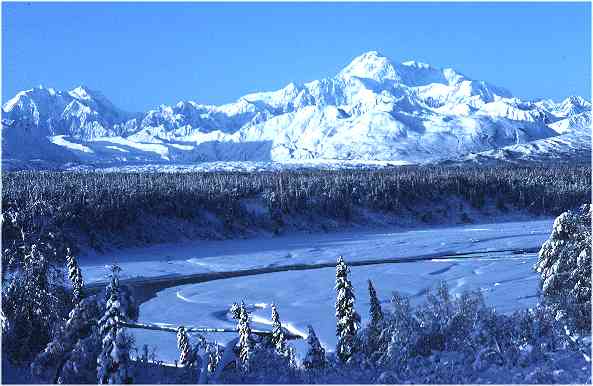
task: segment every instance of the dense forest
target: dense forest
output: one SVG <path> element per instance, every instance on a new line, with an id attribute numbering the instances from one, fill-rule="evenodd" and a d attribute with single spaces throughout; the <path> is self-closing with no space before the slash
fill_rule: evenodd
<path id="1" fill-rule="evenodd" d="M 427 167 L 400 167 L 384 170 L 300 171 L 248 173 L 234 172 L 143 173 L 139 172 L 113 173 L 91 172 L 16 172 L 2 174 L 3 238 L 5 245 L 19 238 L 21 229 L 28 233 L 53 232 L 54 236 L 70 239 L 70 244 L 86 244 L 98 248 L 114 242 L 119 234 L 129 239 L 158 240 L 163 234 L 141 234 L 156 226 L 164 233 L 187 232 L 186 236 L 195 238 L 234 237 L 261 230 L 277 233 L 293 229 L 317 230 L 372 223 L 379 216 L 390 224 L 471 222 L 474 213 L 490 216 L 509 214 L 556 215 L 590 200 L 591 192 L 591 168 L 587 166 L 515 167 L 480 167 L 464 168 L 431 166 Z M 197 227 L 199 231 L 191 235 L 190 230 Z M 151 226 L 147 226 L 148 219 L 153 219 Z M 176 220 L 181 226 L 171 226 Z"/>

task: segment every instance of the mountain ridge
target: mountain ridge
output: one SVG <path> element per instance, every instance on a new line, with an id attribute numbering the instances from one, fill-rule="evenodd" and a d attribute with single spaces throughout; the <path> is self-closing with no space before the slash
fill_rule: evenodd
<path id="1" fill-rule="evenodd" d="M 591 110 L 591 103 L 575 95 L 560 102 L 548 100 L 524 101 L 513 96 L 510 91 L 481 80 L 474 80 L 450 68 L 442 69 L 416 61 L 396 63 L 376 51 L 370 51 L 357 57 L 335 76 L 300 84 L 291 83 L 279 90 L 246 94 L 234 102 L 216 106 L 184 101 L 139 113 L 127 112 L 116 107 L 100 93 L 82 85 L 67 92 L 41 87 L 20 92 L 2 106 L 3 153 L 25 162 L 31 157 L 52 160 L 67 158 L 82 163 L 141 162 L 181 162 L 259 160 L 281 161 L 288 160 L 334 159 L 387 160 L 415 163 L 460 157 L 466 155 L 549 138 L 580 130 L 581 120 L 573 118 Z M 44 152 L 32 151 L 31 146 L 52 149 Z"/>

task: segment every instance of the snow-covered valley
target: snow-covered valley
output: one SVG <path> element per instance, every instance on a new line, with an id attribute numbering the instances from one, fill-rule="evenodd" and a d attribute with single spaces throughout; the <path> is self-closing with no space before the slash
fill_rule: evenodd
<path id="1" fill-rule="evenodd" d="M 553 219 L 431 228 L 406 231 L 373 231 L 304 235 L 294 234 L 274 238 L 218 241 L 200 241 L 120 250 L 107 255 L 87 254 L 80 257 L 83 274 L 89 284 L 105 281 L 106 266 L 115 262 L 123 268 L 122 278 L 155 278 L 167 276 L 173 278 L 191 274 L 208 274 L 274 267 L 279 271 L 169 287 L 157 293 L 140 307 L 140 322 L 211 327 L 231 327 L 235 325 L 227 311 L 232 303 L 244 300 L 252 312 L 254 327 L 265 329 L 270 319 L 270 303 L 276 302 L 285 327 L 297 334 L 305 332 L 307 324 L 312 324 L 326 349 L 332 350 L 335 345 L 335 321 L 333 313 L 335 269 L 331 267 L 282 272 L 282 267 L 298 264 L 333 264 L 340 254 L 349 262 L 424 256 L 422 261 L 354 266 L 351 276 L 357 297 L 357 307 L 365 322 L 368 317 L 368 298 L 366 279 L 372 279 L 381 300 L 387 308 L 393 290 L 420 300 L 426 291 L 442 280 L 446 281 L 453 293 L 458 294 L 465 290 L 480 290 L 487 302 L 503 313 L 535 304 L 537 300 L 538 276 L 531 267 L 538 260 L 535 251 L 549 235 Z M 179 356 L 174 334 L 156 331 L 134 330 L 137 345 L 155 346 L 160 360 L 172 361 Z M 483 252 L 456 258 L 431 259 L 435 257 L 465 252 Z M 232 338 L 232 334 L 218 334 L 210 337 L 222 343 Z M 301 355 L 306 346 L 303 341 L 294 344 Z M 512 252 L 526 249 L 527 253 Z"/>

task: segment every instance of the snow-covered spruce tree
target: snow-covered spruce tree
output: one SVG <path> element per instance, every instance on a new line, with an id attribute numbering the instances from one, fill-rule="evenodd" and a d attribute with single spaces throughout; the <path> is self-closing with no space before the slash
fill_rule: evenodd
<path id="1" fill-rule="evenodd" d="M 221 346 L 215 342 L 207 346 L 208 360 L 208 371 L 211 375 L 214 373 L 222 357 L 222 353 Z"/>
<path id="2" fill-rule="evenodd" d="M 241 316 L 241 308 L 239 304 L 237 303 L 233 303 L 229 309 L 229 311 L 233 319 L 239 321 Z"/>
<path id="3" fill-rule="evenodd" d="M 107 301 L 111 298 L 113 294 L 117 294 L 119 297 L 120 287 L 119 275 L 122 269 L 117 264 L 113 264 L 108 268 L 111 272 L 109 276 L 110 280 L 106 287 L 104 297 L 105 295 L 105 301 Z"/>
<path id="4" fill-rule="evenodd" d="M 383 330 L 381 346 L 383 353 L 379 359 L 381 365 L 398 369 L 406 367 L 410 358 L 413 354 L 413 346 L 418 337 L 418 321 L 413 317 L 414 310 L 408 298 L 399 294 L 394 290 L 391 301 L 391 311 L 386 321 L 386 325 Z"/>
<path id="5" fill-rule="evenodd" d="M 64 272 L 58 265 L 51 263 L 46 255 L 49 249 L 34 244 L 22 250 L 18 267 L 5 274 L 2 292 L 2 310 L 6 319 L 2 337 L 2 351 L 6 358 L 16 364 L 28 363 L 34 359 L 36 355 L 44 349 L 63 323 L 68 314 L 68 298 L 64 284 Z"/>
<path id="6" fill-rule="evenodd" d="M 371 280 L 368 280 L 368 286 L 370 302 L 370 308 L 369 312 L 370 316 L 370 321 L 364 331 L 363 342 L 365 353 L 371 357 L 382 354 L 384 346 L 380 348 L 379 342 L 384 327 L 383 322 L 384 317 L 383 314 L 378 297 Z"/>
<path id="7" fill-rule="evenodd" d="M 379 300 L 378 299 L 376 291 L 370 279 L 368 281 L 368 285 L 370 301 L 370 322 L 371 326 L 377 327 L 383 319 L 383 315 Z"/>
<path id="8" fill-rule="evenodd" d="M 107 303 L 111 297 L 112 292 L 112 287 L 117 287 L 116 291 L 118 294 L 119 307 L 126 320 L 137 320 L 139 311 L 139 307 L 130 290 L 126 285 L 121 285 L 119 279 L 119 272 L 121 272 L 121 268 L 116 265 L 112 265 L 109 269 L 116 272 L 117 276 L 115 279 L 111 273 L 109 283 L 106 287 L 104 293 L 104 302 Z"/>
<path id="9" fill-rule="evenodd" d="M 57 383 L 61 379 L 71 379 L 71 375 L 63 376 L 63 369 L 68 362 L 73 362 L 76 366 L 71 366 L 73 371 L 77 371 L 77 366 L 83 366 L 82 364 L 77 364 L 73 361 L 72 352 L 79 340 L 84 339 L 95 332 L 96 326 L 100 311 L 96 301 L 94 298 L 84 299 L 75 305 L 74 309 L 70 312 L 69 317 L 65 325 L 41 353 L 39 353 L 31 365 L 31 370 L 34 377 L 38 380 L 45 383 Z M 94 382 L 97 376 L 89 381 Z M 69 383 L 81 383 L 79 382 L 66 382 Z M 96 367 L 96 357 L 94 361 Z"/>
<path id="10" fill-rule="evenodd" d="M 106 304 L 106 310 L 104 315 L 98 322 L 100 334 L 102 338 L 102 350 L 97 360 L 97 375 L 99 384 L 116 384 L 131 383 L 131 376 L 129 368 L 129 360 L 130 338 L 126 335 L 125 329 L 118 324 L 126 320 L 125 313 L 121 308 L 119 285 L 119 272 L 121 269 L 115 265 L 111 268 L 112 270 L 111 281 L 108 287 L 109 297 Z"/>
<path id="11" fill-rule="evenodd" d="M 90 335 L 78 341 L 71 352 L 68 359 L 63 366 L 57 384 L 95 384 L 97 381 L 97 359 L 101 352 L 101 338 L 97 327 L 95 326 Z"/>
<path id="12" fill-rule="evenodd" d="M 249 321 L 249 315 L 246 309 L 244 302 L 242 301 L 239 307 L 239 319 L 237 328 L 239 333 L 238 352 L 238 356 L 240 360 L 240 368 L 247 373 L 250 369 L 250 361 L 255 343 L 251 335 L 251 329 Z"/>
<path id="13" fill-rule="evenodd" d="M 315 369 L 322 368 L 326 367 L 327 363 L 325 353 L 325 349 L 321 345 L 319 341 L 312 326 L 308 324 L 308 331 L 307 342 L 309 346 L 306 356 L 303 362 L 304 367 L 308 369 Z"/>
<path id="14" fill-rule="evenodd" d="M 189 366 L 191 363 L 191 350 L 187 333 L 184 327 L 180 326 L 177 332 L 177 342 L 178 348 L 180 352 L 179 364 L 182 366 Z"/>
<path id="15" fill-rule="evenodd" d="M 289 356 L 289 348 L 287 344 L 283 329 L 280 321 L 278 312 L 275 304 L 272 304 L 272 333 L 270 338 L 270 342 L 273 346 L 278 354 L 282 356 Z"/>
<path id="16" fill-rule="evenodd" d="M 544 299 L 551 307 L 557 319 L 565 319 L 573 321 L 576 328 L 589 331 L 591 323 L 591 228 L 592 205 L 588 204 L 581 206 L 578 210 L 565 212 L 556 218 L 551 235 L 539 251 L 539 260 L 533 268 L 542 275 L 540 283 Z"/>
<path id="17" fill-rule="evenodd" d="M 341 256 L 337 259 L 336 274 L 336 304 L 335 302 L 337 324 L 336 329 L 338 340 L 336 352 L 341 361 L 346 362 L 354 354 L 354 340 L 360 324 L 360 317 L 354 308 L 355 297 L 352 285 L 348 278 L 349 268 L 346 264 Z"/>
<path id="18" fill-rule="evenodd" d="M 84 283 L 81 270 L 76 259 L 72 254 L 69 248 L 67 248 L 66 261 L 68 272 L 69 278 L 71 282 L 73 289 L 73 300 L 74 304 L 79 303 L 82 298 L 83 294 L 83 289 Z"/>

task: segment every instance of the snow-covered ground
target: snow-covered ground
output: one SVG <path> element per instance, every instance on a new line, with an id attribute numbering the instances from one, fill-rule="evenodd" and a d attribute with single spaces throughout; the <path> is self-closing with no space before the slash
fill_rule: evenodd
<path id="1" fill-rule="evenodd" d="M 134 164 L 119 162 L 115 162 L 105 165 L 95 165 L 73 164 L 64 166 L 64 170 L 81 171 L 122 172 L 196 172 L 232 171 L 249 172 L 274 171 L 301 170 L 346 170 L 369 169 L 380 169 L 412 164 L 404 161 L 353 160 L 319 159 L 313 160 L 290 160 L 281 162 L 267 161 L 224 161 L 189 163 L 142 163 Z"/>
<path id="2" fill-rule="evenodd" d="M 387 308 L 391 292 L 395 290 L 421 301 L 427 288 L 433 287 L 441 280 L 445 280 L 455 294 L 469 288 L 482 291 L 488 303 L 503 313 L 535 304 L 538 279 L 532 268 L 537 258 L 535 253 L 521 254 L 488 251 L 539 247 L 549 235 L 553 219 L 533 221 L 448 227 L 396 232 L 376 231 L 323 234 L 298 234 L 274 238 L 219 241 L 200 241 L 123 250 L 109 255 L 88 255 L 79 257 L 87 283 L 104 280 L 105 266 L 115 261 L 122 267 L 124 277 L 176 275 L 228 271 L 284 265 L 335 262 L 337 255 L 343 255 L 348 262 L 364 260 L 481 251 L 476 257 L 353 267 L 351 277 L 357 296 L 357 308 L 365 322 L 368 311 L 367 279 L 373 280 L 380 298 Z M 254 327 L 263 328 L 269 323 L 271 302 L 276 302 L 284 325 L 295 333 L 306 331 L 307 324 L 312 324 L 325 347 L 332 350 L 335 345 L 334 292 L 334 268 L 270 273 L 166 288 L 140 307 L 140 322 L 215 327 L 231 327 L 235 325 L 226 312 L 232 303 L 244 300 L 253 313 Z M 134 330 L 137 345 L 157 346 L 159 358 L 170 362 L 178 357 L 175 334 L 154 331 Z M 225 342 L 233 334 L 218 334 L 209 338 Z M 306 348 L 302 342 L 294 344 L 299 352 Z"/>
<path id="3" fill-rule="evenodd" d="M 122 249 L 106 255 L 88 253 L 79 257 L 87 283 L 105 280 L 106 267 L 115 262 L 123 268 L 122 277 L 151 277 L 169 274 L 192 274 L 304 263 L 312 264 L 334 262 L 338 255 L 343 255 L 347 261 L 415 256 L 438 253 L 443 254 L 463 252 L 540 247 L 551 231 L 553 219 L 528 221 L 443 227 L 404 231 L 390 231 L 386 230 L 305 234 L 292 234 L 279 237 L 256 238 L 236 240 L 200 240 L 192 242 L 160 244 L 148 247 Z"/>

